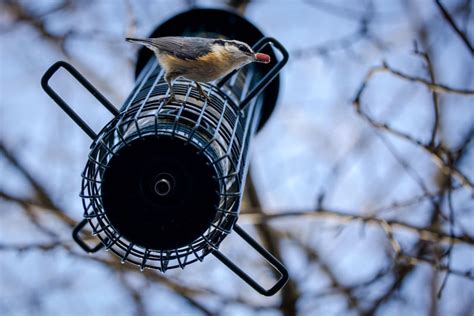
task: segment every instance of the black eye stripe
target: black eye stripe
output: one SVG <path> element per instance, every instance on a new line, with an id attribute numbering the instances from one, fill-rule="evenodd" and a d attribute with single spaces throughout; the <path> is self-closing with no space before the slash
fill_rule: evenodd
<path id="1" fill-rule="evenodd" d="M 239 44 L 238 47 L 240 51 L 248 53 L 251 53 L 250 49 L 244 45 Z"/>
<path id="2" fill-rule="evenodd" d="M 231 41 L 227 41 L 219 39 L 217 39 L 213 41 L 213 44 L 225 46 L 226 44 L 227 43 L 232 45 L 237 48 L 241 51 L 243 52 L 252 54 L 253 53 L 251 49 L 248 46 Z"/>
<path id="3" fill-rule="evenodd" d="M 225 46 L 225 41 L 223 40 L 218 39 L 214 41 L 214 44 L 221 45 L 221 46 Z"/>

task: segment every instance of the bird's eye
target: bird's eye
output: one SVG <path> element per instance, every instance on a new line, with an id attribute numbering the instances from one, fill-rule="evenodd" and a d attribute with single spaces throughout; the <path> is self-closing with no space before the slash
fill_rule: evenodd
<path id="1" fill-rule="evenodd" d="M 249 48 L 244 45 L 238 45 L 239 50 L 246 53 L 252 53 Z"/>

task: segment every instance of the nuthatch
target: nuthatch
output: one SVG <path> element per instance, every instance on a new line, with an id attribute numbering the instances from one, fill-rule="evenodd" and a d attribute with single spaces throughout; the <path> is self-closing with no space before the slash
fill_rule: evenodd
<path id="1" fill-rule="evenodd" d="M 161 37 L 159 38 L 147 38 L 143 39 L 133 38 L 126 38 L 127 41 L 144 45 L 155 53 L 159 63 L 166 73 L 164 77 L 168 84 L 170 91 L 170 96 L 167 103 L 170 103 L 174 98 L 174 94 L 172 88 L 172 81 L 180 76 L 194 81 L 201 96 L 208 99 L 198 82 L 208 82 L 216 80 L 223 77 L 233 71 L 253 62 L 270 63 L 270 56 L 260 53 L 254 53 L 250 46 L 246 43 L 234 40 L 213 39 L 194 37 Z"/>

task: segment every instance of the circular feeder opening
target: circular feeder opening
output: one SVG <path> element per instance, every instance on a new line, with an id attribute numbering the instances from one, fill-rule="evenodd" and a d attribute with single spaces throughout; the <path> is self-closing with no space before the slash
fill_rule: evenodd
<path id="1" fill-rule="evenodd" d="M 166 173 L 162 173 L 157 176 L 157 177 L 154 188 L 156 194 L 163 197 L 168 195 L 172 193 L 172 189 L 174 188 L 174 179 L 172 175 Z"/>
<path id="2" fill-rule="evenodd" d="M 119 150 L 116 156 L 111 159 L 103 176 L 102 193 L 102 201 L 105 213 L 113 228 L 117 230 L 123 237 L 140 246 L 156 250 L 169 250 L 188 245 L 201 236 L 210 226 L 216 215 L 216 206 L 219 200 L 218 189 L 218 183 L 215 179 L 215 172 L 204 155 L 198 155 L 195 147 L 191 145 L 184 145 L 184 141 L 174 138 L 163 136 L 148 136 L 133 141 Z"/>

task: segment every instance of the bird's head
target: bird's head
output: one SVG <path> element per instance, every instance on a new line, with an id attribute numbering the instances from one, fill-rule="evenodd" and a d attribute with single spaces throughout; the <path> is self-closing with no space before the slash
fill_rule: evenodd
<path id="1" fill-rule="evenodd" d="M 266 64 L 270 62 L 270 56 L 262 53 L 255 53 L 249 45 L 243 42 L 235 40 L 216 40 L 213 44 L 218 46 L 218 49 L 222 49 L 226 54 L 228 56 L 237 63 L 240 67 L 250 63 L 255 62 L 265 63 Z"/>

